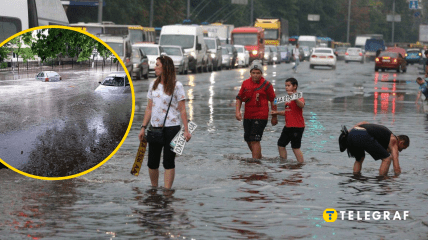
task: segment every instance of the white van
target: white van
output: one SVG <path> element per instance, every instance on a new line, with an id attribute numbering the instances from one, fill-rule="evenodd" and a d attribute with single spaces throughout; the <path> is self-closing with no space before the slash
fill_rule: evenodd
<path id="1" fill-rule="evenodd" d="M 317 37 L 315 36 L 301 35 L 300 37 L 299 35 L 298 41 L 299 47 L 307 46 L 308 47 L 311 52 L 312 50 L 312 49 L 316 47 L 317 39 Z"/>
<path id="2" fill-rule="evenodd" d="M 202 71 L 202 67 L 205 67 L 208 63 L 203 60 L 206 59 L 207 47 L 204 41 L 203 31 L 201 27 L 197 25 L 167 25 L 163 26 L 160 34 L 159 45 L 172 45 L 181 46 L 189 57 L 189 67 L 193 73 L 200 72 Z"/>
<path id="3" fill-rule="evenodd" d="M 19 0 L 7 1 L 3 0 L 1 4 L 0 13 L 0 42 L 21 31 L 34 27 L 48 25 L 69 25 L 68 19 L 60 0 Z"/>

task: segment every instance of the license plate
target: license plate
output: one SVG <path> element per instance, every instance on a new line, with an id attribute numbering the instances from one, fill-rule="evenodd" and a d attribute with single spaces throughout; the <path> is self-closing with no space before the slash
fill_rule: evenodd
<path id="1" fill-rule="evenodd" d="M 320 58 L 326 58 L 326 56 L 320 56 Z"/>
<path id="2" fill-rule="evenodd" d="M 383 62 L 390 62 L 390 60 L 383 60 Z"/>

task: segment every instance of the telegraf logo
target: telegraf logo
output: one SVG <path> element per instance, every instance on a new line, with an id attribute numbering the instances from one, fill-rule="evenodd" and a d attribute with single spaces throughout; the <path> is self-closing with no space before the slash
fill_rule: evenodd
<path id="1" fill-rule="evenodd" d="M 327 222 L 334 222 L 338 219 L 343 220 L 347 220 L 351 221 L 356 220 L 373 221 L 373 220 L 377 221 L 382 220 L 388 221 L 393 220 L 393 221 L 400 220 L 406 220 L 409 215 L 409 211 L 397 211 L 393 212 L 387 211 L 337 211 L 332 208 L 326 208 L 323 213 L 323 219 Z"/>

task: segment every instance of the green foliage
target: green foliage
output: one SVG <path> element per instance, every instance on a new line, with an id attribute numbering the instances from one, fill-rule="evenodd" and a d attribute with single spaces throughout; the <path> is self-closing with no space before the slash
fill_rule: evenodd
<path id="1" fill-rule="evenodd" d="M 0 69 L 7 68 L 7 63 L 6 62 L 2 62 L 0 65 Z"/>

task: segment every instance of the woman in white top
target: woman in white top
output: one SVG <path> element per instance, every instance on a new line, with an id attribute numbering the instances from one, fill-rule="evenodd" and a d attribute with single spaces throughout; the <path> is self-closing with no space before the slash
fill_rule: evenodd
<path id="1" fill-rule="evenodd" d="M 142 141 L 145 135 L 145 130 L 150 119 L 151 126 L 155 128 L 161 128 L 164 122 L 171 96 L 173 93 L 173 97 L 171 104 L 165 123 L 164 130 L 164 136 L 165 140 L 164 144 L 148 143 L 148 164 L 151 183 L 154 188 L 158 186 L 160 157 L 163 148 L 163 165 L 165 169 L 164 180 L 164 188 L 171 189 L 175 175 L 175 153 L 171 151 L 170 143 L 174 137 L 180 130 L 180 117 L 184 126 L 184 136 L 188 142 L 192 136 L 188 130 L 187 115 L 185 105 L 185 93 L 182 84 L 176 80 L 175 67 L 172 59 L 167 56 L 162 56 L 157 58 L 156 62 L 155 71 L 157 78 L 150 84 L 147 96 L 148 102 L 145 112 L 143 122 L 139 136 L 139 140 Z"/>

